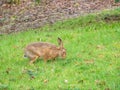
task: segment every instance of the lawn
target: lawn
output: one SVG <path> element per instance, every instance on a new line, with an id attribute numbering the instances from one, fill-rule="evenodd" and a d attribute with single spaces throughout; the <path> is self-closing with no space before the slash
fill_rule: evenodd
<path id="1" fill-rule="evenodd" d="M 49 24 L 41 28 L 33 30 L 32 29 L 27 31 L 9 34 L 10 35 L 1 35 L 0 38 L 0 90 L 120 90 L 120 16 L 120 8 L 110 11 L 106 11 L 99 13 L 87 15 L 81 17 L 63 21 L 50 25 Z M 58 37 L 62 38 L 64 46 L 67 50 L 67 56 L 65 60 L 59 58 L 54 61 L 51 60 L 46 63 L 40 59 L 35 62 L 34 65 L 29 65 L 29 59 L 23 57 L 24 54 L 23 50 L 26 45 L 32 42 L 36 42 L 41 41 L 53 43 L 57 45 L 57 39 Z M 109 17 L 113 16 L 117 18 L 116 20 Z"/>

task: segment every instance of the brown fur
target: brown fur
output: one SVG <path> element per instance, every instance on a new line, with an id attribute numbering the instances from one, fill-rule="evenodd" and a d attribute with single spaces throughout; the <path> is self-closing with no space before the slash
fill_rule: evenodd
<path id="1" fill-rule="evenodd" d="M 53 44 L 42 42 L 30 43 L 32 44 L 27 45 L 24 51 L 25 52 L 25 56 L 29 58 L 30 60 L 30 64 L 35 62 L 37 58 L 41 58 L 44 59 L 45 63 L 47 60 L 53 59 L 57 59 L 55 58 L 60 57 L 65 58 L 66 56 L 66 51 L 64 47 L 63 48 L 63 43 L 61 39 L 59 38 L 58 37 L 58 42 L 59 46 L 57 46 Z"/>

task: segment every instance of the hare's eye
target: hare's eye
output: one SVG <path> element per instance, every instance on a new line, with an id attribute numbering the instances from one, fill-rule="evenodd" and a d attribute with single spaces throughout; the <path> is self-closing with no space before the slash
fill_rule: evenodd
<path id="1" fill-rule="evenodd" d="M 66 54 L 65 50 L 64 52 L 63 50 L 63 54 Z"/>

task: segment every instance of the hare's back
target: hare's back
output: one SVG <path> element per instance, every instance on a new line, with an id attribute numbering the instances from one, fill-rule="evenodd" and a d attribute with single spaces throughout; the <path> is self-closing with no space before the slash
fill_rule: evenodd
<path id="1" fill-rule="evenodd" d="M 36 54 L 36 53 L 40 55 L 47 51 L 52 50 L 50 49 L 56 48 L 56 46 L 52 44 L 44 42 L 35 42 L 37 43 L 32 43 L 26 46 L 25 50 L 24 50 L 26 55 L 28 56 L 29 55 Z"/>
<path id="2" fill-rule="evenodd" d="M 56 46 L 56 45 L 45 42 L 35 42 L 37 43 L 32 43 L 27 46 L 27 48 L 33 47 L 36 48 L 44 48 L 51 47 L 55 48 Z"/>

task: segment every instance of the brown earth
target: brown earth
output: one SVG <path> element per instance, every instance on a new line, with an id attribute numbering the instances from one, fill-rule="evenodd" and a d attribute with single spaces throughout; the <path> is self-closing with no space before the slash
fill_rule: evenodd
<path id="1" fill-rule="evenodd" d="M 87 14 L 87 13 L 91 13 L 100 11 L 106 9 L 111 9 L 117 7 L 119 7 L 120 5 L 119 3 L 114 3 L 114 0 L 41 0 L 39 4 L 37 4 L 32 0 L 21 0 L 20 4 L 18 5 L 12 4 L 12 5 L 4 3 L 0 3 L 0 34 L 16 32 L 26 30 L 32 28 L 38 28 L 46 24 L 52 24 L 56 22 L 56 21 L 63 20 L 76 17 Z M 117 19 L 120 19 L 120 17 L 118 16 L 112 16 L 108 17 L 105 17 L 104 20 L 107 20 L 105 21 L 116 19 L 115 17 L 117 17 Z"/>

